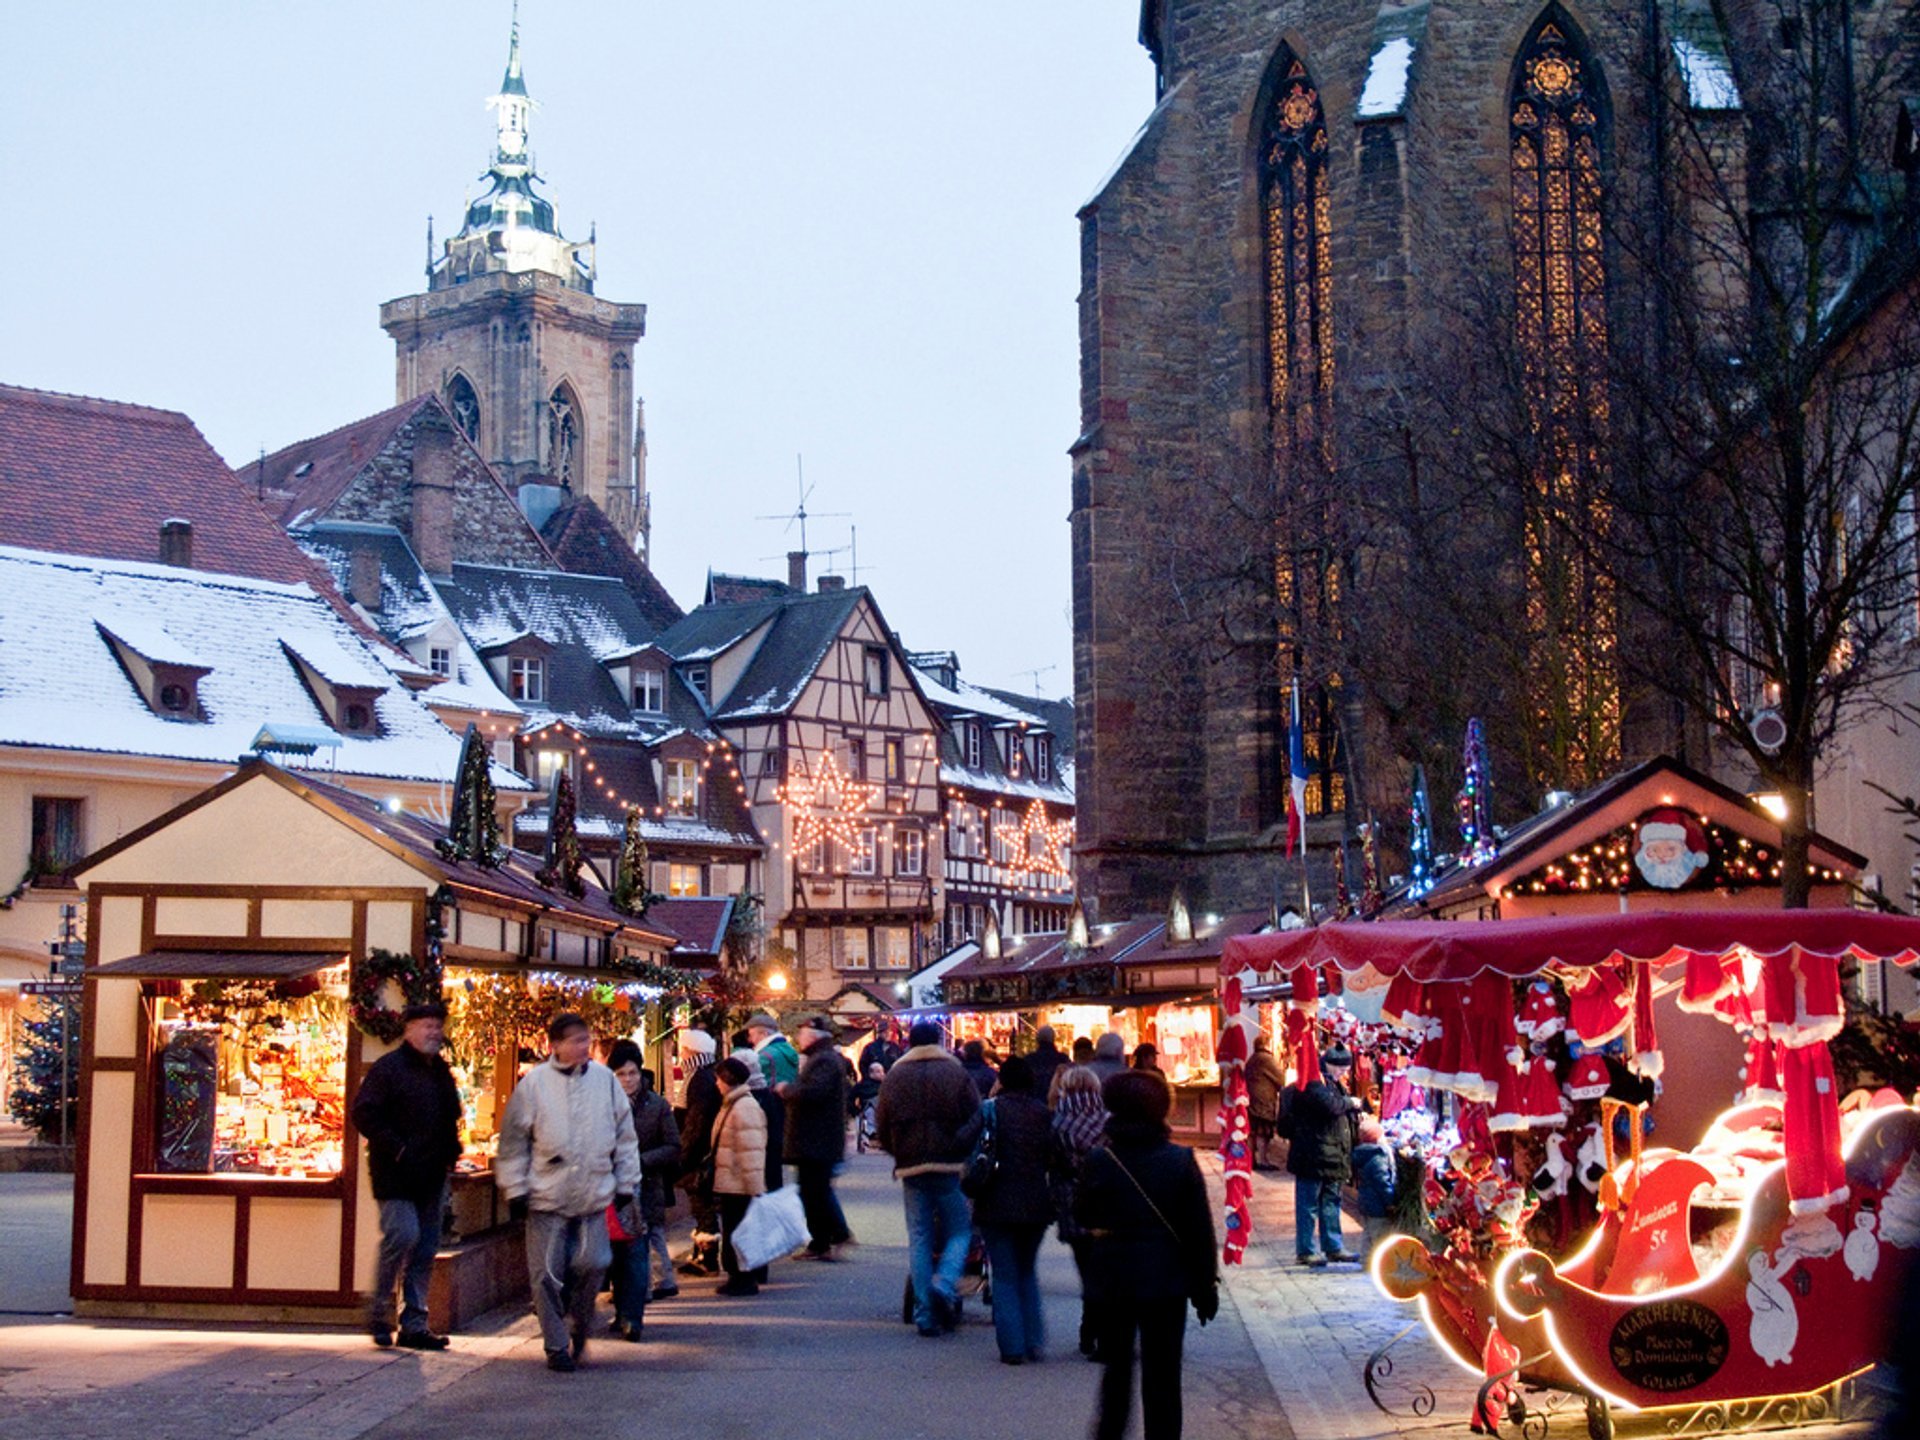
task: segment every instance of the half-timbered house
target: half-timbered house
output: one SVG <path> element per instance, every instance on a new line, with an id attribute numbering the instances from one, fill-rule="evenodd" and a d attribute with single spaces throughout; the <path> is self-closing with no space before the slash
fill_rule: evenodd
<path id="1" fill-rule="evenodd" d="M 937 721 L 904 654 L 868 590 L 839 586 L 828 576 L 815 594 L 788 588 L 747 603 L 701 605 L 655 641 L 732 751 L 739 788 L 768 847 L 765 893 L 770 982 L 787 984 L 810 1000 L 823 1002 L 864 978 L 896 983 L 920 965 L 937 942 L 942 890 L 942 838 Z"/>

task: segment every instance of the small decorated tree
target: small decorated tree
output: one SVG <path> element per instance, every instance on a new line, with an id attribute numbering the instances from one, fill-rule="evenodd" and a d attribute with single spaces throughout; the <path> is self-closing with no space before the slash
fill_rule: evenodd
<path id="1" fill-rule="evenodd" d="M 1482 722 L 1477 716 L 1468 721 L 1463 759 L 1463 784 L 1457 800 L 1461 839 L 1460 859 L 1462 864 L 1479 864 L 1496 857 L 1498 844 L 1492 828 L 1491 807 L 1491 785 L 1486 744 Z"/>
<path id="2" fill-rule="evenodd" d="M 70 1143 L 75 1133 L 80 1067 L 80 1028 L 78 1007 L 59 1001 L 47 1001 L 41 1016 L 23 1022 L 23 1040 L 16 1056 L 11 1103 L 13 1115 L 34 1130 L 44 1142 L 55 1143 L 60 1140 L 63 1108 L 66 1113 L 67 1136 Z M 66 1067 L 64 1094 L 62 1086 L 62 1049 L 64 1042 Z"/>
<path id="3" fill-rule="evenodd" d="M 544 865 L 535 873 L 539 884 L 577 898 L 585 895 L 585 885 L 581 875 L 583 861 L 577 829 L 577 810 L 574 790 L 566 769 L 555 770 L 550 792 Z"/>
<path id="4" fill-rule="evenodd" d="M 453 805 L 447 834 L 437 845 L 444 858 L 467 861 L 490 869 L 498 866 L 501 856 L 501 839 L 488 750 L 476 727 L 471 721 L 466 729 L 456 775 Z"/>
<path id="5" fill-rule="evenodd" d="M 660 897 L 650 890 L 648 882 L 649 852 L 641 833 L 640 815 L 637 808 L 627 810 L 621 848 L 617 858 L 610 900 L 614 908 L 626 914 L 643 917 L 653 902 Z"/>
<path id="6" fill-rule="evenodd" d="M 1409 866 L 1407 892 L 1411 898 L 1419 898 L 1430 892 L 1434 883 L 1434 864 L 1431 813 L 1425 767 L 1416 763 L 1414 770 L 1413 789 L 1410 808 Z"/>

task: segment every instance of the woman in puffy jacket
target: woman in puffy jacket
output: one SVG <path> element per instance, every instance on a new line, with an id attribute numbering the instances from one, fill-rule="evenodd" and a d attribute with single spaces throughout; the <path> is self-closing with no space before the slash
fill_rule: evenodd
<path id="1" fill-rule="evenodd" d="M 766 1166 L 768 1131 L 764 1112 L 749 1090 L 749 1069 L 741 1060 L 730 1056 L 713 1067 L 722 1103 L 712 1127 L 713 1192 L 720 1215 L 722 1261 L 728 1278 L 715 1292 L 726 1297 L 755 1295 L 766 1275 L 765 1268 L 743 1272 L 731 1241 L 753 1197 L 766 1192 Z"/>

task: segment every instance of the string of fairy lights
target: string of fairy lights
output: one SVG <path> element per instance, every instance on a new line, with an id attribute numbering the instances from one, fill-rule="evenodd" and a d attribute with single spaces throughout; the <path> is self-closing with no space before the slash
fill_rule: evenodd
<path id="1" fill-rule="evenodd" d="M 1537 895 L 1620 891 L 1644 885 L 1634 862 L 1634 830 L 1629 825 L 1613 831 L 1520 877 L 1507 888 L 1511 893 Z M 1738 888 L 1779 882 L 1784 868 L 1779 848 L 1738 834 L 1701 814 L 1696 817 L 1708 841 L 1708 858 L 1697 883 L 1700 888 Z M 1836 883 L 1844 878 L 1839 870 L 1823 866 L 1808 867 L 1815 882 Z"/>
<path id="2" fill-rule="evenodd" d="M 657 818 L 692 813 L 680 807 L 661 804 L 649 806 L 628 797 L 610 781 L 590 754 L 588 737 L 566 721 L 556 720 L 527 735 L 530 745 L 535 737 L 559 732 L 567 748 L 571 749 L 577 760 L 580 788 L 596 794 L 609 804 L 623 811 L 634 811 Z M 737 753 L 726 740 L 703 742 L 704 752 L 698 762 L 700 784 L 712 783 L 716 764 L 724 766 L 724 777 L 731 781 L 737 794 L 745 800 L 746 788 L 738 766 Z M 555 747 L 547 743 L 538 748 L 551 752 Z"/>

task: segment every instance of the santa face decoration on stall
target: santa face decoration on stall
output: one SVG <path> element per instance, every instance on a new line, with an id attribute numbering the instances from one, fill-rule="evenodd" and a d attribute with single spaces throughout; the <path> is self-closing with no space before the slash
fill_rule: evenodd
<path id="1" fill-rule="evenodd" d="M 1707 867 L 1710 858 L 1708 841 L 1704 830 L 1695 817 L 1675 807 L 1661 807 L 1646 814 L 1636 825 L 1634 840 L 1634 862 L 1645 883 L 1658 889 L 1679 890 L 1690 883 Z"/>

